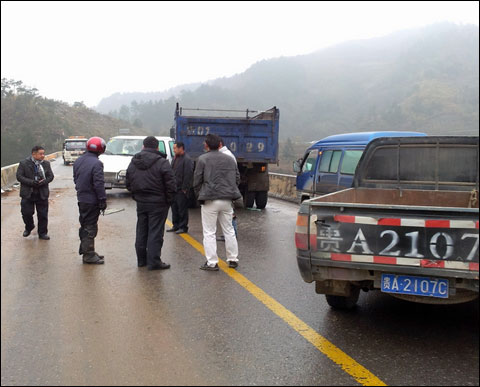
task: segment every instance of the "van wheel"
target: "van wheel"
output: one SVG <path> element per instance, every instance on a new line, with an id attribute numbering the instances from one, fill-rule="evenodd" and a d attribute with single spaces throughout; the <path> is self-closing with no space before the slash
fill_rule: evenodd
<path id="1" fill-rule="evenodd" d="M 328 304 L 334 309 L 344 310 L 348 310 L 354 308 L 357 303 L 359 296 L 360 288 L 356 287 L 351 287 L 351 296 L 343 296 L 325 295 Z"/>
<path id="2" fill-rule="evenodd" d="M 259 209 L 264 209 L 266 206 L 268 199 L 268 192 L 266 191 L 259 191 L 255 192 L 255 199 L 256 207 Z"/>
<path id="3" fill-rule="evenodd" d="M 253 208 L 255 200 L 256 193 L 253 191 L 246 191 L 244 195 L 244 202 L 245 208 Z"/>

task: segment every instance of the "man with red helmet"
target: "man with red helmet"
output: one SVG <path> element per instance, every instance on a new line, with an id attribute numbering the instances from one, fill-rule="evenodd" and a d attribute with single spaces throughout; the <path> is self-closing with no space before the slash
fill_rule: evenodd
<path id="1" fill-rule="evenodd" d="M 106 144 L 102 138 L 98 137 L 92 137 L 87 142 L 87 152 L 76 160 L 73 166 L 73 176 L 78 200 L 80 228 L 79 232 L 80 242 L 79 254 L 83 256 L 83 263 L 90 264 L 104 264 L 104 257 L 96 253 L 94 241 L 98 231 L 98 219 L 101 211 L 105 211 L 107 207 L 106 200 L 106 194 L 104 186 L 104 179 L 103 164 L 98 158 L 99 155 L 105 152 Z"/>

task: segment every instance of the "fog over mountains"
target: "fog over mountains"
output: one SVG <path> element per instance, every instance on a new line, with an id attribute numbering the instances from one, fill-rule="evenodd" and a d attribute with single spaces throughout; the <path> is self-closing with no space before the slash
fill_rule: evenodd
<path id="1" fill-rule="evenodd" d="M 172 123 L 176 101 L 185 107 L 227 109 L 253 109 L 264 110 L 274 106 L 280 108 L 280 131 L 282 139 L 315 140 L 336 133 L 377 130 L 415 130 L 435 134 L 478 134 L 479 122 L 479 27 L 474 25 L 459 25 L 448 23 L 441 23 L 422 28 L 397 32 L 380 38 L 347 42 L 306 55 L 268 59 L 256 63 L 243 73 L 227 78 L 220 78 L 209 82 L 179 86 L 166 91 L 155 93 L 117 93 L 101 101 L 95 110 L 142 126 L 154 134 L 166 134 Z"/>

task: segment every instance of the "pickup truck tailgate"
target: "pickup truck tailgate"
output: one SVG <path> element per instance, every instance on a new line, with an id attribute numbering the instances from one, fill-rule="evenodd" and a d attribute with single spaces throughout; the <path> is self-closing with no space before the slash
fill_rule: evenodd
<path id="1" fill-rule="evenodd" d="M 309 240 L 309 248 L 312 259 L 329 260 L 335 262 L 346 262 L 419 267 L 467 271 L 478 277 L 479 263 L 479 223 L 475 213 L 476 209 L 424 208 L 417 206 L 385 205 L 368 205 L 368 209 L 359 204 L 350 203 L 340 207 L 337 203 L 319 203 L 312 200 L 310 205 Z M 374 189 L 369 193 L 374 197 Z"/>

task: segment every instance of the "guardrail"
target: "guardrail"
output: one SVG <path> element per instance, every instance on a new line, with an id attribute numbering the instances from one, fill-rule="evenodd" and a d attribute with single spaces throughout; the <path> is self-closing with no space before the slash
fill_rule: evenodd
<path id="1" fill-rule="evenodd" d="M 18 163 L 10 165 L 1 168 L 1 185 L 2 193 L 7 190 L 16 183 L 17 183 L 16 174 L 19 164 Z M 45 160 L 50 160 L 61 156 L 62 152 L 60 151 L 45 156 Z"/>
<path id="2" fill-rule="evenodd" d="M 296 189 L 295 185 L 296 181 L 296 175 L 291 175 L 275 173 L 269 173 L 269 181 L 270 187 L 269 192 L 269 196 L 275 197 L 277 198 L 294 202 L 299 202 L 296 194 Z"/>

